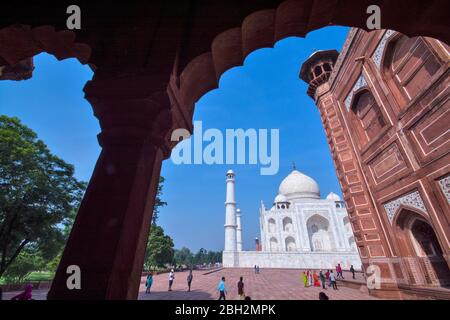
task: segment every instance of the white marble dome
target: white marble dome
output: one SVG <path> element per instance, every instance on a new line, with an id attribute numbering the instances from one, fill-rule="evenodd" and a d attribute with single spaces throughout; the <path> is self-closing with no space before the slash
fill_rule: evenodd
<path id="1" fill-rule="evenodd" d="M 316 199 L 320 199 L 320 191 L 319 186 L 315 180 L 308 176 L 294 169 L 281 183 L 279 187 L 279 194 L 284 195 L 288 199 L 305 198 Z"/>
<path id="2" fill-rule="evenodd" d="M 335 201 L 341 201 L 341 198 L 339 197 L 340 196 L 332 192 L 331 192 L 327 195 L 326 199 L 328 200 Z"/>
<path id="3" fill-rule="evenodd" d="M 279 194 L 275 197 L 274 202 L 275 203 L 284 203 L 288 202 L 288 200 L 284 195 L 280 194 Z"/>

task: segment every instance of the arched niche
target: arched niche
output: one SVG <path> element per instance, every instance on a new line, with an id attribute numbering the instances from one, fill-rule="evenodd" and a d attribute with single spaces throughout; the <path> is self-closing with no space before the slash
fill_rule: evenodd
<path id="1" fill-rule="evenodd" d="M 290 217 L 286 217 L 282 220 L 283 224 L 283 231 L 288 232 L 293 232 L 293 223 L 291 218 Z"/>
<path id="2" fill-rule="evenodd" d="M 272 218 L 271 217 L 268 221 L 268 230 L 271 234 L 272 233 L 276 232 L 276 223 L 274 219 Z"/>
<path id="3" fill-rule="evenodd" d="M 354 251 L 356 251 L 357 250 L 356 245 L 355 239 L 354 236 L 350 236 L 348 239 L 348 241 L 350 248 Z"/>
<path id="4" fill-rule="evenodd" d="M 388 43 L 383 55 L 381 68 L 382 74 L 391 90 L 400 110 L 404 108 L 432 82 L 432 78 L 445 62 L 440 60 L 423 37 L 413 37 L 411 38 L 399 33 L 392 36 L 388 39 Z"/>
<path id="5" fill-rule="evenodd" d="M 328 219 L 316 213 L 307 220 L 307 227 L 309 239 L 310 243 L 311 251 L 331 251 L 335 247 L 334 242 L 334 238 L 330 229 L 330 224 Z"/>
<path id="6" fill-rule="evenodd" d="M 277 251 L 279 250 L 278 241 L 275 237 L 271 237 L 269 241 L 270 249 L 270 251 Z"/>
<path id="7" fill-rule="evenodd" d="M 289 252 L 295 251 L 297 250 L 296 245 L 295 239 L 291 236 L 288 236 L 285 240 L 285 250 Z"/>
<path id="8" fill-rule="evenodd" d="M 413 285 L 450 286 L 450 271 L 447 263 L 443 256 L 443 251 L 438 239 L 435 231 L 426 214 L 415 209 L 402 206 L 399 209 L 393 221 L 394 233 L 398 252 L 397 254 L 405 260 L 406 269 L 408 273 Z"/>
<path id="9" fill-rule="evenodd" d="M 386 123 L 380 107 L 379 106 L 370 90 L 366 87 L 356 91 L 352 99 L 350 110 L 350 119 L 352 127 L 355 131 L 357 139 L 356 140 L 359 147 L 361 149 L 369 142 L 379 134 L 381 130 L 385 127 Z"/>

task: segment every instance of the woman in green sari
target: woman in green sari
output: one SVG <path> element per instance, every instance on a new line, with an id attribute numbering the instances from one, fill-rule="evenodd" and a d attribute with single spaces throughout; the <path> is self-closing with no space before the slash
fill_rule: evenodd
<path id="1" fill-rule="evenodd" d="M 304 284 L 305 287 L 308 287 L 308 278 L 307 274 L 303 271 L 302 273 L 302 277 Z"/>

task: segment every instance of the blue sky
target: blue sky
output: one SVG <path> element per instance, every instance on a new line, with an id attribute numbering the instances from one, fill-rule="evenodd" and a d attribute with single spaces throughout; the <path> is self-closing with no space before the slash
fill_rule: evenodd
<path id="1" fill-rule="evenodd" d="M 176 165 L 169 159 L 163 163 L 162 174 L 166 179 L 163 198 L 169 205 L 161 210 L 159 223 L 173 239 L 177 248 L 184 246 L 196 251 L 201 247 L 211 250 L 222 250 L 224 239 L 225 172 L 231 168 L 236 172 L 236 201 L 242 212 L 242 218 L 244 249 L 254 249 L 254 238 L 259 236 L 259 208 L 261 200 L 269 207 L 277 193 L 280 182 L 292 169 L 292 161 L 296 163 L 297 169 L 312 177 L 319 183 L 323 198 L 331 191 L 341 194 L 339 186 L 319 114 L 312 99 L 306 95 L 307 85 L 297 77 L 302 63 L 314 50 L 327 49 L 341 49 L 348 31 L 348 27 L 330 27 L 309 33 L 307 38 L 288 38 L 278 42 L 274 48 L 260 49 L 249 55 L 242 67 L 236 67 L 226 72 L 220 80 L 219 88 L 204 95 L 196 105 L 194 121 L 202 121 L 203 129 L 216 128 L 225 133 L 225 129 L 280 129 L 280 169 L 277 175 L 261 176 L 259 165 Z M 100 151 L 96 137 L 100 130 L 89 103 L 84 99 L 82 89 L 84 85 L 92 76 L 92 70 L 73 59 L 58 61 L 53 56 L 42 54 L 35 57 L 35 70 L 32 79 L 18 82 L 0 81 L 0 113 L 19 117 L 27 126 L 31 127 L 56 155 L 75 165 L 77 178 L 88 181 Z"/>

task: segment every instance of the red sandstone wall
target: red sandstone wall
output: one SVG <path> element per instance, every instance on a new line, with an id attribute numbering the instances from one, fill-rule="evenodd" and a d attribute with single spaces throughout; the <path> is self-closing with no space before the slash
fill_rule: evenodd
<path id="1" fill-rule="evenodd" d="M 449 262 L 450 210 L 448 197 L 445 193 L 444 182 L 450 171 L 450 148 L 449 60 L 448 47 L 437 40 L 426 38 L 407 39 L 394 32 L 377 31 L 369 33 L 353 29 L 341 53 L 330 81 L 317 89 L 315 97 L 329 141 L 339 179 L 343 190 L 356 240 L 364 264 L 375 263 L 380 266 L 385 286 L 394 285 L 435 285 L 440 283 L 427 273 L 427 262 L 419 261 L 405 247 L 399 236 L 397 217 L 403 208 L 419 214 L 434 230 L 445 259 Z M 373 103 L 358 115 L 351 109 L 358 104 L 358 97 L 366 90 L 371 94 Z M 448 268 L 444 261 L 439 268 Z M 357 128 L 358 122 L 363 123 Z"/>

